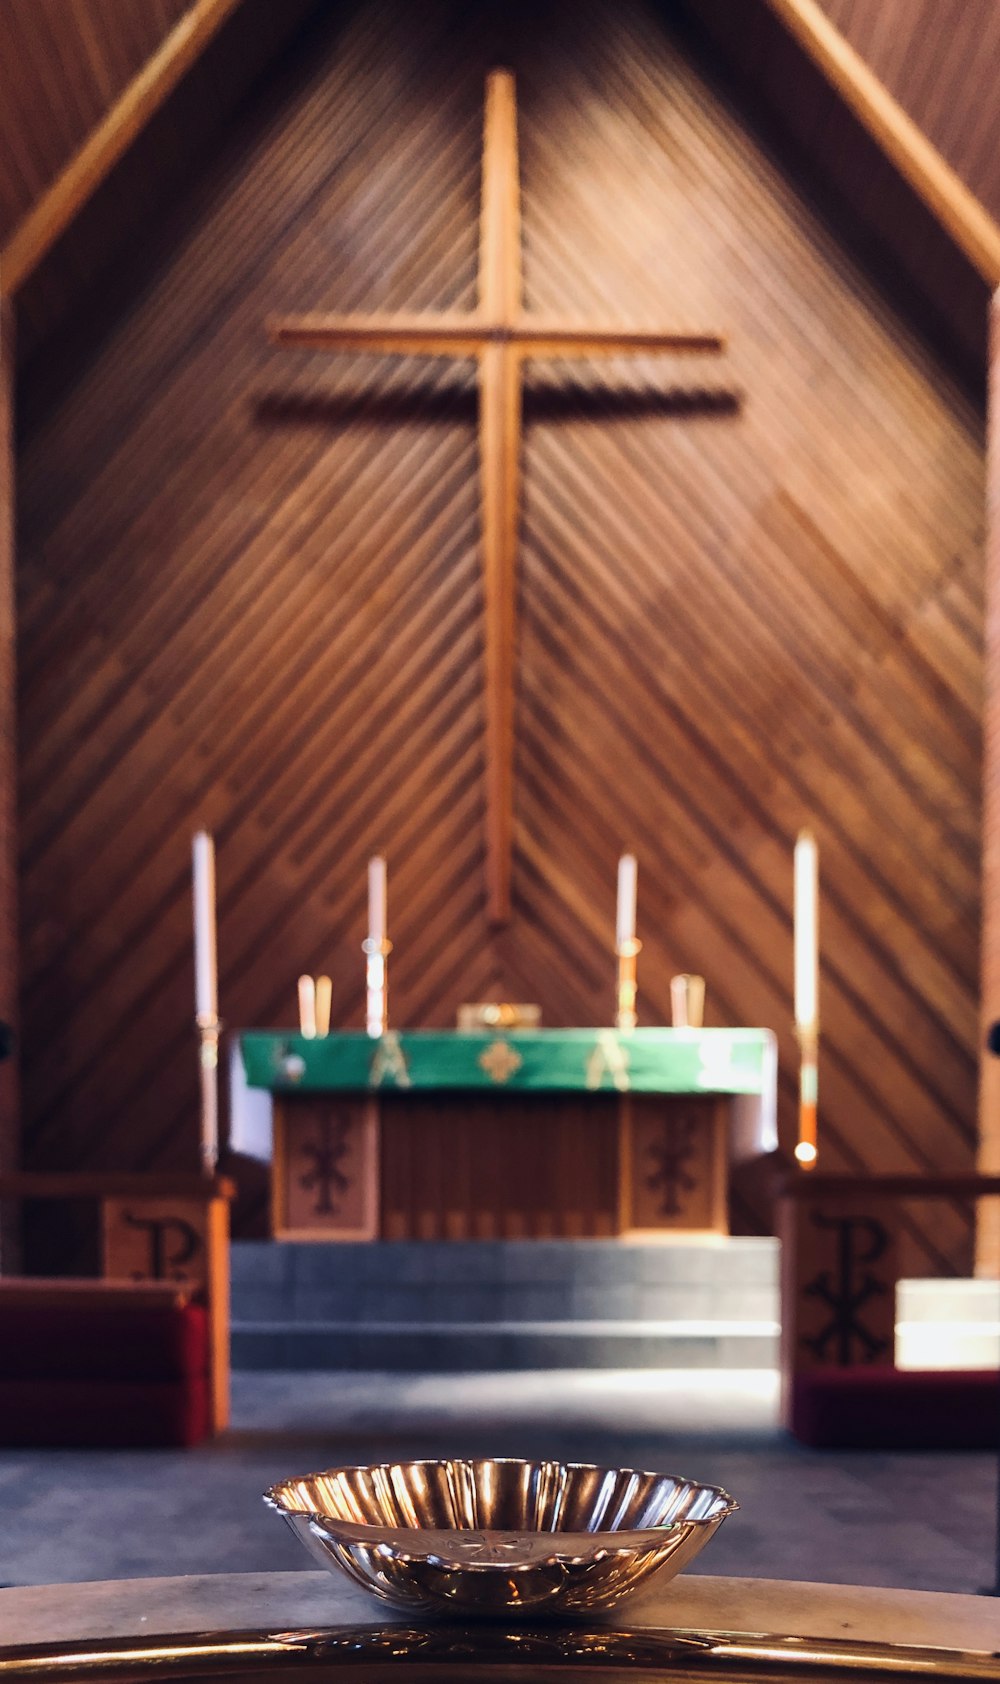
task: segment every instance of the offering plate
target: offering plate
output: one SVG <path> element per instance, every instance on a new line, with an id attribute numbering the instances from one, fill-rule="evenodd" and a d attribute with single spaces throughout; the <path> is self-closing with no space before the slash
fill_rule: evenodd
<path id="1" fill-rule="evenodd" d="M 341 1569 L 384 1601 L 413 1613 L 495 1618 L 577 1615 L 610 1609 L 658 1573 L 671 1578 L 694 1558 L 737 1505 L 721 1488 L 670 1475 L 582 1464 L 508 1459 L 453 1459 L 339 1468 L 290 1479 L 270 1488 L 265 1497 L 322 1565 Z"/>

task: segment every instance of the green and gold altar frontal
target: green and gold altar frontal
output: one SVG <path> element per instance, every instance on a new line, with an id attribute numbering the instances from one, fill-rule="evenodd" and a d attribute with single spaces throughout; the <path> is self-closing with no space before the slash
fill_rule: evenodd
<path id="1" fill-rule="evenodd" d="M 285 1031 L 245 1031 L 238 1041 L 247 1086 L 274 1092 L 371 1093 L 392 1088 L 431 1091 L 471 1091 L 504 1088 L 512 1091 L 566 1093 L 612 1090 L 642 1094 L 698 1094 L 765 1095 L 774 1089 L 775 1042 L 770 1031 L 752 1028 L 671 1029 L 645 1028 L 628 1032 L 583 1028 L 464 1031 L 419 1030 L 392 1032 L 373 1038 L 362 1032 L 343 1031 L 315 1039 Z"/>
<path id="2" fill-rule="evenodd" d="M 279 1238 L 344 1239 L 607 1237 L 671 1227 L 726 1231 L 728 1164 L 773 1150 L 775 1143 L 776 1043 L 770 1031 L 752 1028 L 496 1029 L 341 1032 L 312 1036 L 285 1030 L 249 1030 L 233 1038 L 230 1077 L 230 1148 L 271 1164 L 273 1233 Z"/>

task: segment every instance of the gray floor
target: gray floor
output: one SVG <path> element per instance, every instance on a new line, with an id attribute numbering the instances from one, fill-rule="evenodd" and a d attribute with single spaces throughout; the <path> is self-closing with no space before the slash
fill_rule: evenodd
<path id="1" fill-rule="evenodd" d="M 465 1453 L 551 1456 L 670 1470 L 723 1484 L 743 1506 L 718 1534 L 698 1565 L 714 1573 L 956 1591 L 980 1591 L 995 1581 L 996 1460 L 985 1453 L 838 1453 L 806 1451 L 776 1426 L 776 1378 L 767 1371 L 674 1371 L 421 1375 L 238 1373 L 234 1376 L 234 1426 L 221 1441 L 189 1452 L 0 1452 L 0 1583 L 11 1585 L 185 1573 L 296 1569 L 309 1564 L 294 1540 L 260 1502 L 261 1490 L 279 1477 L 337 1463 Z"/>

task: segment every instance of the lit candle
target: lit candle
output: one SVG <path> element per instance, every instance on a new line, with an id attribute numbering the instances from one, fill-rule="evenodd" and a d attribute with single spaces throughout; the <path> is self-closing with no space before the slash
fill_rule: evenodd
<path id="1" fill-rule="evenodd" d="M 369 940 L 380 948 L 386 940 L 387 922 L 386 906 L 387 900 L 387 883 L 386 862 L 383 856 L 377 855 L 369 859 L 368 878 L 368 912 Z"/>
<path id="2" fill-rule="evenodd" d="M 627 854 L 620 857 L 618 871 L 616 947 L 620 950 L 625 944 L 635 940 L 637 893 L 637 862 L 634 855 Z"/>
<path id="3" fill-rule="evenodd" d="M 315 979 L 310 975 L 301 975 L 298 980 L 298 996 L 300 1032 L 304 1038 L 315 1038 L 317 1033 L 316 992 Z"/>
<path id="4" fill-rule="evenodd" d="M 199 1019 L 216 1019 L 218 1015 L 217 984 L 215 882 L 215 854 L 213 837 L 205 831 L 199 831 L 194 837 L 192 847 L 196 1012 Z"/>
<path id="5" fill-rule="evenodd" d="M 794 997 L 795 1021 L 798 1029 L 814 1029 L 818 1023 L 818 852 L 815 839 L 810 831 L 804 830 L 798 834 L 794 855 Z"/>

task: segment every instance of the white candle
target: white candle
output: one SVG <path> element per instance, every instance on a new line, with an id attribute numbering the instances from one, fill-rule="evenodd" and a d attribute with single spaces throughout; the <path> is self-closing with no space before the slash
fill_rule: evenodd
<path id="1" fill-rule="evenodd" d="M 369 939 L 379 947 L 386 941 L 387 922 L 387 881 L 386 862 L 383 856 L 377 855 L 369 859 L 368 878 L 368 915 Z"/>
<path id="2" fill-rule="evenodd" d="M 637 862 L 634 855 L 627 854 L 620 857 L 618 871 L 616 944 L 619 949 L 635 938 L 637 894 Z"/>
<path id="3" fill-rule="evenodd" d="M 816 842 L 811 832 L 804 830 L 798 834 L 794 855 L 794 983 L 795 1021 L 798 1028 L 814 1028 L 818 1022 L 818 855 Z"/>
<path id="4" fill-rule="evenodd" d="M 310 975 L 301 975 L 298 980 L 298 996 L 300 1032 L 304 1038 L 315 1038 L 317 1033 L 316 990 L 315 979 Z"/>
<path id="5" fill-rule="evenodd" d="M 315 1008 L 316 1030 L 317 1036 L 325 1038 L 329 1034 L 332 1002 L 332 979 L 325 974 L 316 979 L 315 988 Z"/>
<path id="6" fill-rule="evenodd" d="M 216 1019 L 218 1014 L 216 940 L 215 851 L 213 837 L 204 831 L 199 831 L 194 837 L 192 847 L 196 1009 L 198 1018 Z"/>

